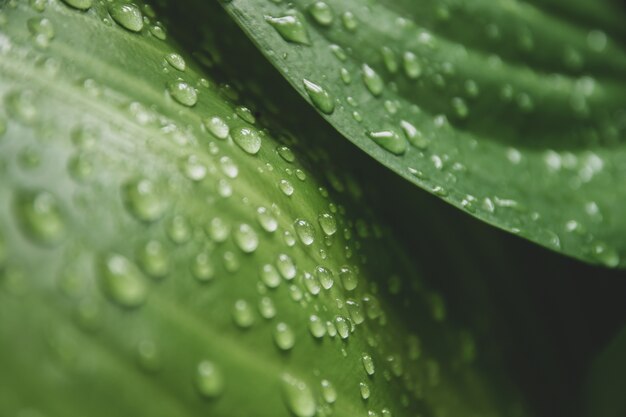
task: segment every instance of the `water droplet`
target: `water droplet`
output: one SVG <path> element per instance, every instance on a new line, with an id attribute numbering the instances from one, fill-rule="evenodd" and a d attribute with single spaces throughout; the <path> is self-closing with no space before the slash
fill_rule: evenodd
<path id="1" fill-rule="evenodd" d="M 168 85 L 168 91 L 170 95 L 174 100 L 183 105 L 190 107 L 194 106 L 197 102 L 197 92 L 195 88 L 189 84 L 181 80 L 173 82 Z"/>
<path id="2" fill-rule="evenodd" d="M 240 299 L 235 302 L 233 309 L 233 318 L 237 326 L 244 328 L 249 328 L 254 322 L 254 314 L 252 309 L 248 303 L 244 300 Z"/>
<path id="3" fill-rule="evenodd" d="M 278 154 L 286 161 L 292 163 L 295 161 L 295 156 L 290 148 L 286 146 L 279 146 L 277 149 Z"/>
<path id="4" fill-rule="evenodd" d="M 347 11 L 343 13 L 341 17 L 343 25 L 348 31 L 355 31 L 358 25 L 358 22 L 356 18 L 352 12 L 348 11 Z"/>
<path id="5" fill-rule="evenodd" d="M 165 206 L 161 198 L 158 194 L 156 187 L 150 180 L 144 179 L 138 179 L 130 182 L 124 185 L 123 189 L 124 199 L 126 206 L 134 217 L 141 221 L 150 222 L 154 221 L 160 218 L 165 210 Z"/>
<path id="6" fill-rule="evenodd" d="M 202 397 L 209 398 L 216 398 L 223 392 L 224 386 L 224 380 L 221 372 L 213 362 L 206 360 L 204 360 L 198 364 L 196 372 L 196 377 L 195 381 L 197 390 Z"/>
<path id="7" fill-rule="evenodd" d="M 316 412 L 316 403 L 314 397 L 313 392 L 307 383 L 289 374 L 286 373 L 282 375 L 282 383 L 285 400 L 288 408 L 296 417 L 313 417 Z"/>
<path id="8" fill-rule="evenodd" d="M 294 224 L 294 228 L 299 239 L 305 246 L 310 246 L 314 242 L 315 238 L 315 231 L 311 223 L 306 220 L 302 219 L 297 219 Z"/>
<path id="9" fill-rule="evenodd" d="M 221 170 L 227 177 L 232 178 L 237 178 L 239 171 L 238 167 L 234 161 L 230 157 L 226 156 L 222 156 L 219 161 Z"/>
<path id="10" fill-rule="evenodd" d="M 285 351 L 290 349 L 294 346 L 295 342 L 295 336 L 292 330 L 287 324 L 281 322 L 276 325 L 274 332 L 274 340 L 276 344 L 280 349 Z"/>
<path id="11" fill-rule="evenodd" d="M 382 78 L 379 76 L 375 70 L 366 64 L 363 64 L 362 69 L 362 73 L 363 81 L 365 85 L 372 95 L 377 96 L 381 96 L 384 86 Z"/>
<path id="12" fill-rule="evenodd" d="M 55 32 L 54 27 L 52 23 L 49 19 L 45 18 L 32 18 L 27 21 L 27 25 L 30 32 L 35 38 L 35 41 L 39 46 L 46 47 L 55 36 Z"/>
<path id="13" fill-rule="evenodd" d="M 150 340 L 143 340 L 138 343 L 137 348 L 137 359 L 140 367 L 146 371 L 151 372 L 157 371 L 160 367 L 160 358 L 158 350 L 154 342 Z"/>
<path id="14" fill-rule="evenodd" d="M 43 191 L 41 192 L 22 192 L 17 195 L 16 210 L 19 223 L 26 234 L 34 240 L 40 243 L 47 244 L 57 244 L 62 240 L 66 232 L 66 227 L 64 218 L 61 210 L 56 198 L 48 192 Z"/>
<path id="15" fill-rule="evenodd" d="M 147 289 L 144 278 L 138 268 L 130 261 L 126 258 L 120 255 L 112 254 L 103 259 L 100 266 L 100 273 L 104 289 L 107 295 L 116 303 L 124 307 L 132 308 L 140 306 L 145 300 L 147 296 Z"/>
<path id="16" fill-rule="evenodd" d="M 288 180 L 282 179 L 279 183 L 279 187 L 283 193 L 287 196 L 289 196 L 293 195 L 294 191 L 294 187 L 293 186 Z"/>
<path id="17" fill-rule="evenodd" d="M 323 26 L 327 26 L 331 25 L 334 19 L 333 11 L 328 4 L 322 1 L 318 1 L 309 6 L 309 11 L 311 15 L 318 24 Z"/>
<path id="18" fill-rule="evenodd" d="M 164 246 L 159 241 L 153 240 L 149 240 L 140 250 L 138 256 L 139 265 L 146 274 L 154 278 L 161 278 L 168 274 L 170 266 L 168 254 Z"/>
<path id="19" fill-rule="evenodd" d="M 364 382 L 360 382 L 359 385 L 360 393 L 361 397 L 363 400 L 367 400 L 370 396 L 370 389 L 368 385 Z"/>
<path id="20" fill-rule="evenodd" d="M 302 44 L 309 45 L 310 43 L 306 27 L 298 15 L 285 15 L 287 16 L 277 17 L 265 16 L 265 20 L 275 29 L 284 40 L 291 42 Z"/>
<path id="21" fill-rule="evenodd" d="M 602 242 L 596 242 L 592 247 L 592 254 L 599 262 L 608 267 L 615 267 L 619 265 L 620 259 L 618 252 L 614 249 Z"/>
<path id="22" fill-rule="evenodd" d="M 454 97 L 452 100 L 452 106 L 454 109 L 456 114 L 459 118 L 464 119 L 468 117 L 469 111 L 467 105 L 463 99 L 459 97 Z"/>
<path id="23" fill-rule="evenodd" d="M 135 4 L 116 1 L 109 4 L 108 9 L 110 15 L 119 25 L 132 32 L 138 32 L 142 30 L 143 26 L 143 16 L 139 8 Z"/>
<path id="24" fill-rule="evenodd" d="M 203 180 L 206 176 L 207 172 L 207 168 L 200 160 L 196 155 L 191 155 L 183 160 L 182 165 L 182 171 L 185 176 L 189 179 L 193 181 L 199 181 Z"/>
<path id="25" fill-rule="evenodd" d="M 317 109 L 323 113 L 328 114 L 333 113 L 335 106 L 333 97 L 329 94 L 327 90 L 315 83 L 306 79 L 303 79 L 303 83 L 306 91 L 309 97 Z"/>
<path id="26" fill-rule="evenodd" d="M 31 124 L 38 118 L 38 111 L 35 105 L 37 99 L 33 91 L 29 90 L 23 90 L 8 93 L 5 97 L 5 103 L 7 112 L 19 121 L 25 124 Z"/>
<path id="27" fill-rule="evenodd" d="M 166 61 L 174 68 L 180 71 L 185 71 L 186 67 L 186 63 L 183 57 L 180 55 L 176 53 L 170 53 L 165 56 Z"/>
<path id="28" fill-rule="evenodd" d="M 420 149 L 426 149 L 428 145 L 427 139 L 423 136 L 422 132 L 417 129 L 413 124 L 407 121 L 403 120 L 399 123 L 401 127 L 404 132 L 407 139 L 412 145 Z"/>
<path id="29" fill-rule="evenodd" d="M 269 288 L 275 288 L 279 286 L 281 279 L 278 271 L 273 265 L 269 264 L 262 265 L 261 274 L 261 279 L 265 285 Z"/>
<path id="30" fill-rule="evenodd" d="M 323 321 L 316 315 L 311 315 L 309 319 L 309 329 L 312 335 L 316 338 L 322 338 L 326 333 L 326 327 Z"/>
<path id="31" fill-rule="evenodd" d="M 351 318 L 354 323 L 358 325 L 364 322 L 365 318 L 364 318 L 362 309 L 359 303 L 354 300 L 348 299 L 346 302 L 346 307 Z"/>
<path id="32" fill-rule="evenodd" d="M 337 331 L 339 335 L 342 339 L 346 339 L 349 337 L 350 331 L 350 327 L 347 321 L 344 317 L 340 316 L 336 316 L 338 317 L 335 317 L 335 322 L 334 324 Z"/>
<path id="33" fill-rule="evenodd" d="M 417 57 L 413 52 L 408 51 L 403 54 L 403 66 L 406 76 L 411 79 L 415 79 L 420 76 L 422 71 L 421 66 Z"/>
<path id="34" fill-rule="evenodd" d="M 385 408 L 381 410 L 382 417 L 392 417 L 392 414 L 390 410 L 386 408 Z"/>
<path id="35" fill-rule="evenodd" d="M 93 2 L 93 0 L 63 0 L 64 3 L 74 8 L 81 10 L 87 10 L 92 6 Z"/>
<path id="36" fill-rule="evenodd" d="M 257 207 L 257 219 L 262 228 L 266 231 L 271 233 L 277 230 L 278 226 L 278 223 L 276 219 L 268 209 L 264 207 Z"/>
<path id="37" fill-rule="evenodd" d="M 276 262 L 276 266 L 278 270 L 285 280 L 289 280 L 293 279 L 296 275 L 296 267 L 292 259 L 288 255 L 284 254 L 279 254 Z"/>
<path id="38" fill-rule="evenodd" d="M 325 212 L 318 215 L 318 221 L 322 230 L 326 236 L 331 236 L 337 232 L 337 226 L 336 221 L 333 215 L 329 213 Z"/>
<path id="39" fill-rule="evenodd" d="M 187 218 L 181 215 L 176 215 L 169 220 L 167 227 L 167 233 L 172 242 L 178 244 L 182 244 L 187 242 L 190 240 L 192 232 L 191 227 Z"/>
<path id="40" fill-rule="evenodd" d="M 335 402 L 337 398 L 337 393 L 334 387 L 331 382 L 325 379 L 324 378 L 321 382 L 321 386 L 322 396 L 325 401 L 329 404 L 331 404 Z"/>
<path id="41" fill-rule="evenodd" d="M 223 253 L 224 268 L 228 271 L 228 272 L 233 273 L 237 271 L 239 269 L 240 265 L 239 261 L 237 257 L 233 252 L 227 251 Z"/>
<path id="42" fill-rule="evenodd" d="M 205 230 L 209 237 L 215 242 L 220 243 L 225 241 L 229 237 L 230 233 L 230 228 L 228 224 L 222 219 L 218 217 L 214 217 L 206 226 Z"/>
<path id="43" fill-rule="evenodd" d="M 236 244 L 243 252 L 248 253 L 252 253 L 257 249 L 259 242 L 258 236 L 254 230 L 250 225 L 246 224 L 240 224 L 235 230 L 233 234 L 234 239 Z"/>
<path id="44" fill-rule="evenodd" d="M 363 353 L 362 356 L 362 363 L 365 370 L 368 375 L 374 375 L 375 371 L 375 368 L 374 363 L 372 358 L 369 354 Z"/>
<path id="45" fill-rule="evenodd" d="M 213 116 L 215 117 L 210 117 L 203 120 L 203 124 L 209 131 L 213 135 L 217 138 L 223 140 L 227 138 L 229 134 L 229 127 L 225 121 L 221 118 L 217 116 Z"/>
<path id="46" fill-rule="evenodd" d="M 386 46 L 381 47 L 381 53 L 385 66 L 390 73 L 396 73 L 398 68 L 398 64 L 396 60 L 396 56 L 393 50 Z"/>
<path id="47" fill-rule="evenodd" d="M 243 150 L 249 154 L 253 155 L 258 153 L 261 147 L 262 142 L 261 137 L 256 129 L 247 127 L 242 127 L 237 129 L 232 133 L 232 137 L 235 143 Z"/>
<path id="48" fill-rule="evenodd" d="M 383 130 L 381 131 L 373 131 L 368 133 L 369 137 L 380 146 L 386 150 L 396 155 L 401 155 L 405 153 L 407 149 L 407 143 L 405 139 L 401 137 L 398 133 L 393 130 Z"/>
<path id="49" fill-rule="evenodd" d="M 201 252 L 194 257 L 191 264 L 190 268 L 193 276 L 200 282 L 204 282 L 209 281 L 214 278 L 215 271 L 209 255 L 205 252 Z"/>
<path id="50" fill-rule="evenodd" d="M 317 266 L 315 272 L 317 278 L 322 286 L 326 291 L 333 287 L 334 281 L 332 272 L 328 269 L 322 266 Z"/>
<path id="51" fill-rule="evenodd" d="M 598 30 L 591 30 L 587 36 L 587 44 L 589 48 L 595 52 L 601 52 L 605 49 L 607 42 L 607 38 L 606 34 L 602 31 Z"/>
<path id="52" fill-rule="evenodd" d="M 303 280 L 304 284 L 308 291 L 311 295 L 317 295 L 321 292 L 321 287 L 319 282 L 316 277 L 312 275 L 307 272 L 305 272 Z"/>
<path id="53" fill-rule="evenodd" d="M 342 266 L 339 271 L 339 275 L 341 279 L 343 286 L 346 291 L 351 291 L 355 289 L 358 285 L 358 281 L 355 274 L 350 267 L 346 266 Z"/>

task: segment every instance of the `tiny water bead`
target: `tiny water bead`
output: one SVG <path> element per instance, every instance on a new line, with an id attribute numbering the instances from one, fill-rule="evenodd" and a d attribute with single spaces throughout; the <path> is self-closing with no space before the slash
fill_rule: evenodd
<path id="1" fill-rule="evenodd" d="M 220 167 L 223 173 L 228 177 L 232 179 L 236 178 L 239 173 L 239 169 L 236 163 L 230 157 L 226 156 L 222 156 L 219 160 Z"/>
<path id="2" fill-rule="evenodd" d="M 240 224 L 235 230 L 233 234 L 234 239 L 236 244 L 242 251 L 246 253 L 250 253 L 254 252 L 257 248 L 259 243 L 259 239 L 257 234 L 251 226 L 247 224 Z"/>
<path id="3" fill-rule="evenodd" d="M 327 26 L 331 25 L 334 19 L 334 15 L 332 10 L 330 6 L 326 3 L 322 1 L 318 1 L 309 6 L 309 11 L 314 20 L 321 26 Z"/>
<path id="4" fill-rule="evenodd" d="M 346 266 L 342 266 L 339 271 L 339 276 L 343 285 L 343 286 L 346 291 L 352 291 L 358 286 L 358 281 L 356 275 L 350 267 Z"/>
<path id="5" fill-rule="evenodd" d="M 370 389 L 367 383 L 363 382 L 360 382 L 359 385 L 360 394 L 362 399 L 365 400 L 369 399 L 370 395 Z"/>
<path id="6" fill-rule="evenodd" d="M 212 135 L 219 139 L 225 140 L 229 135 L 230 130 L 228 124 L 221 118 L 217 116 L 213 116 L 203 120 L 203 124 Z"/>
<path id="7" fill-rule="evenodd" d="M 257 154 L 261 147 L 262 141 L 261 137 L 259 133 L 256 129 L 248 127 L 241 127 L 233 131 L 231 135 L 235 143 L 243 150 L 247 153 L 253 155 Z"/>
<path id="8" fill-rule="evenodd" d="M 294 224 L 294 228 L 299 239 L 305 246 L 309 246 L 314 243 L 315 237 L 315 231 L 311 223 L 306 220 L 302 219 L 297 219 Z"/>
<path id="9" fill-rule="evenodd" d="M 306 79 L 303 79 L 303 84 L 306 92 L 316 108 L 323 113 L 329 115 L 333 113 L 335 106 L 333 97 L 329 94 L 327 90 L 315 83 Z"/>
<path id="10" fill-rule="evenodd" d="M 315 274 L 322 287 L 326 290 L 329 290 L 334 285 L 333 272 L 323 266 L 317 266 L 315 270 Z"/>
<path id="11" fill-rule="evenodd" d="M 271 298 L 267 297 L 262 297 L 259 301 L 259 311 L 262 317 L 266 319 L 272 319 L 276 314 L 276 308 Z"/>
<path id="12" fill-rule="evenodd" d="M 200 160 L 196 155 L 190 155 L 183 160 L 181 169 L 184 175 L 189 179 L 193 181 L 202 181 L 206 177 L 207 173 L 207 168 Z"/>
<path id="13" fill-rule="evenodd" d="M 295 160 L 295 156 L 293 152 L 289 147 L 285 146 L 280 146 L 276 149 L 281 158 L 290 163 L 293 163 Z"/>
<path id="14" fill-rule="evenodd" d="M 198 364 L 196 371 L 195 385 L 199 393 L 202 397 L 210 399 L 218 397 L 224 391 L 224 379 L 222 373 L 212 361 L 204 360 Z"/>
<path id="15" fill-rule="evenodd" d="M 341 17 L 344 28 L 348 30 L 349 31 L 355 31 L 358 25 L 358 22 L 356 18 L 352 12 L 348 11 L 347 11 L 343 13 Z"/>
<path id="16" fill-rule="evenodd" d="M 81 10 L 87 10 L 92 7 L 93 3 L 93 0 L 63 0 L 64 3 L 71 7 Z"/>
<path id="17" fill-rule="evenodd" d="M 154 372 L 159 370 L 160 366 L 160 357 L 159 352 L 156 345 L 153 341 L 149 340 L 143 340 L 138 343 L 137 348 L 137 359 L 140 367 L 144 370 L 150 372 Z"/>
<path id="18" fill-rule="evenodd" d="M 411 79 L 416 79 L 421 75 L 422 69 L 417 57 L 413 52 L 408 51 L 403 54 L 403 66 L 406 76 Z"/>
<path id="19" fill-rule="evenodd" d="M 284 279 L 288 280 L 292 280 L 296 275 L 297 270 L 292 258 L 285 254 L 279 254 L 276 262 L 276 266 L 278 270 Z"/>
<path id="20" fill-rule="evenodd" d="M 215 272 L 210 256 L 206 252 L 201 252 L 194 257 L 190 267 L 192 275 L 200 282 L 205 282 L 209 281 L 214 278 Z"/>
<path id="21" fill-rule="evenodd" d="M 395 130 L 383 130 L 379 131 L 374 131 L 368 132 L 368 136 L 376 143 L 384 149 L 396 155 L 402 155 L 406 152 L 407 148 L 407 144 L 406 140 L 399 135 Z"/>
<path id="22" fill-rule="evenodd" d="M 371 356 L 369 354 L 363 353 L 362 356 L 362 363 L 365 370 L 367 374 L 371 376 L 375 373 L 375 369 L 373 360 Z"/>
<path id="23" fill-rule="evenodd" d="M 337 226 L 335 218 L 332 214 L 325 212 L 318 215 L 318 221 L 322 230 L 326 236 L 331 236 L 337 232 Z"/>
<path id="24" fill-rule="evenodd" d="M 191 239 L 192 231 L 191 226 L 187 218 L 181 215 L 174 215 L 168 222 L 166 229 L 167 234 L 171 241 L 176 244 L 183 244 L 187 242 Z"/>
<path id="25" fill-rule="evenodd" d="M 305 25 L 298 15 L 294 14 L 295 15 L 288 15 L 280 17 L 265 16 L 265 20 L 274 28 L 283 39 L 289 42 L 297 43 L 306 45 L 310 45 L 309 37 Z"/>
<path id="26" fill-rule="evenodd" d="M 138 255 L 139 265 L 146 274 L 154 278 L 161 278 L 168 274 L 170 266 L 169 256 L 167 251 L 163 244 L 156 240 L 150 240 L 143 246 L 141 248 Z"/>
<path id="27" fill-rule="evenodd" d="M 255 322 L 253 310 L 247 301 L 241 299 L 236 301 L 233 307 L 233 317 L 235 324 L 241 328 L 249 328 Z"/>
<path id="28" fill-rule="evenodd" d="M 278 221 L 267 208 L 261 206 L 257 208 L 257 219 L 262 228 L 266 231 L 271 233 L 276 231 L 278 227 Z"/>
<path id="29" fill-rule="evenodd" d="M 198 98 L 196 89 L 192 86 L 186 82 L 181 80 L 176 80 L 178 81 L 173 82 L 168 85 L 168 91 L 170 95 L 174 100 L 183 105 L 190 107 L 194 106 L 197 102 Z"/>
<path id="30" fill-rule="evenodd" d="M 180 55 L 176 53 L 170 53 L 165 56 L 166 61 L 174 68 L 180 71 L 185 71 L 186 67 L 186 63 L 183 57 Z"/>
<path id="31" fill-rule="evenodd" d="M 100 267 L 100 274 L 104 290 L 111 300 L 123 307 L 133 308 L 143 304 L 147 296 L 147 287 L 143 276 L 137 267 L 130 261 L 122 255 L 112 254 L 102 259 Z"/>
<path id="32" fill-rule="evenodd" d="M 281 276 L 278 271 L 272 264 L 266 264 L 261 267 L 261 279 L 264 284 L 269 288 L 275 288 L 279 286 L 281 282 Z"/>
<path id="33" fill-rule="evenodd" d="M 109 4 L 108 9 L 110 15 L 119 25 L 128 30 L 134 32 L 138 32 L 142 30 L 143 26 L 143 16 L 139 8 L 135 4 L 119 1 L 115 1 Z"/>
<path id="34" fill-rule="evenodd" d="M 337 398 L 337 393 L 334 387 L 331 382 L 326 379 L 323 379 L 320 384 L 321 386 L 321 390 L 323 399 L 329 404 L 331 404 L 335 402 Z"/>
<path id="35" fill-rule="evenodd" d="M 313 337 L 318 338 L 322 338 L 326 333 L 326 327 L 324 321 L 316 315 L 311 315 L 309 318 L 309 330 Z"/>
<path id="36" fill-rule="evenodd" d="M 349 337 L 350 331 L 350 326 L 346 319 L 342 316 L 338 316 L 334 318 L 336 319 L 334 324 L 337 331 L 337 332 L 342 339 L 346 339 Z"/>
<path id="37" fill-rule="evenodd" d="M 362 69 L 362 75 L 364 84 L 371 94 L 377 97 L 381 95 L 383 91 L 384 85 L 383 81 L 376 71 L 367 64 L 363 64 Z"/>
<path id="38" fill-rule="evenodd" d="M 274 340 L 279 349 L 286 351 L 292 349 L 295 343 L 295 336 L 292 330 L 287 324 L 281 322 L 276 325 L 274 332 Z"/>
<path id="39" fill-rule="evenodd" d="M 310 386 L 305 382 L 288 373 L 282 374 L 282 383 L 284 399 L 289 410 L 297 417 L 313 417 L 316 412 L 316 404 L 313 392 Z"/>
<path id="40" fill-rule="evenodd" d="M 229 237 L 230 233 L 230 226 L 224 220 L 219 217 L 215 217 L 208 223 L 205 229 L 208 235 L 214 242 L 219 243 L 224 242 Z"/>
<path id="41" fill-rule="evenodd" d="M 361 307 L 359 303 L 349 298 L 346 302 L 346 307 L 350 316 L 353 322 L 358 325 L 364 322 L 365 318 Z"/>
<path id="42" fill-rule="evenodd" d="M 24 233 L 36 242 L 44 244 L 56 244 L 62 240 L 66 232 L 66 226 L 64 217 L 57 199 L 51 193 L 44 191 L 39 192 L 22 192 L 17 195 L 15 208 L 19 223 Z"/>
<path id="43" fill-rule="evenodd" d="M 281 179 L 279 182 L 279 187 L 282 192 L 287 196 L 289 196 L 293 195 L 294 191 L 295 191 L 293 186 L 289 181 L 285 179 Z"/>

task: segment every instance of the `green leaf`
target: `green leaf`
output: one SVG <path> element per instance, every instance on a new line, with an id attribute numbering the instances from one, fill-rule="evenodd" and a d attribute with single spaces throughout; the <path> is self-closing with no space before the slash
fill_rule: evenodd
<path id="1" fill-rule="evenodd" d="M 365 152 L 410 181 L 484 221 L 571 256 L 612 267 L 626 266 L 626 219 L 622 214 L 626 196 L 623 165 L 626 159 L 624 146 L 626 91 L 625 9 L 617 2 L 566 2 L 419 1 L 312 1 L 272 2 L 264 0 L 240 0 L 224 3 L 225 9 L 300 94 L 309 100 L 336 129 Z M 282 18 L 282 27 L 273 23 Z"/>
<path id="2" fill-rule="evenodd" d="M 209 51 L 181 48 L 152 7 L 137 3 L 67 0 L 1 3 L 0 16 L 0 282 L 0 414 L 6 415 L 121 416 L 187 416 L 205 414 L 224 416 L 356 416 L 526 415 L 523 403 L 503 373 L 492 339 L 463 325 L 447 309 L 443 295 L 431 289 L 367 208 L 366 194 L 354 179 L 335 168 L 339 161 L 323 149 L 338 138 L 319 136 L 317 145 L 283 130 L 268 107 L 251 110 L 235 79 L 225 78 Z"/>

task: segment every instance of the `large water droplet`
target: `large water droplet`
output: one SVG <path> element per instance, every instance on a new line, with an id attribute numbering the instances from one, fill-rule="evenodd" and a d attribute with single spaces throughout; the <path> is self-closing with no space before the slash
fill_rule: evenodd
<path id="1" fill-rule="evenodd" d="M 289 280 L 293 279 L 296 275 L 296 267 L 291 257 L 285 254 L 279 254 L 276 262 L 276 266 L 278 270 L 285 280 Z"/>
<path id="2" fill-rule="evenodd" d="M 405 153 L 407 149 L 407 143 L 405 139 L 401 137 L 398 133 L 393 130 L 383 130 L 381 131 L 373 131 L 368 133 L 369 137 L 380 146 L 386 150 L 396 155 L 401 155 Z"/>
<path id="3" fill-rule="evenodd" d="M 61 241 L 65 235 L 66 230 L 65 221 L 56 198 L 48 192 L 43 191 L 41 192 L 22 192 L 17 195 L 16 210 L 18 219 L 23 231 L 31 238 L 37 242 L 45 244 L 55 244 Z"/>
<path id="4" fill-rule="evenodd" d="M 332 214 L 325 212 L 318 215 L 318 221 L 322 230 L 326 236 L 331 236 L 337 232 L 337 226 L 335 218 Z"/>
<path id="5" fill-rule="evenodd" d="M 258 153 L 261 147 L 262 141 L 261 137 L 259 133 L 256 129 L 248 127 L 244 127 L 236 129 L 232 132 L 232 137 L 235 143 L 242 149 L 246 152 L 253 155 Z"/>
<path id="6" fill-rule="evenodd" d="M 312 335 L 316 338 L 322 338 L 326 333 L 326 327 L 324 321 L 316 315 L 311 315 L 309 319 L 309 329 Z"/>
<path id="7" fill-rule="evenodd" d="M 244 328 L 249 328 L 254 322 L 254 313 L 248 302 L 240 299 L 236 301 L 233 307 L 233 318 L 237 326 Z"/>
<path id="8" fill-rule="evenodd" d="M 221 118 L 217 116 L 207 118 L 203 120 L 204 125 L 209 131 L 213 135 L 217 138 L 223 140 L 227 138 L 229 134 L 229 127 L 227 123 Z"/>
<path id="9" fill-rule="evenodd" d="M 363 81 L 365 85 L 372 95 L 377 96 L 381 96 L 384 86 L 383 80 L 381 78 L 375 70 L 366 64 L 363 64 L 362 69 L 362 73 Z"/>
<path id="10" fill-rule="evenodd" d="M 328 26 L 332 24 L 334 17 L 333 12 L 329 5 L 322 1 L 318 1 L 309 6 L 309 11 L 314 20 L 321 26 Z"/>
<path id="11" fill-rule="evenodd" d="M 333 273 L 328 269 L 322 266 L 317 266 L 315 272 L 317 278 L 322 286 L 325 290 L 329 290 L 334 285 Z"/>
<path id="12" fill-rule="evenodd" d="M 139 270 L 133 263 L 123 256 L 116 254 L 106 256 L 101 262 L 100 271 L 103 286 L 106 293 L 113 301 L 122 306 L 131 308 L 140 306 L 145 300 L 147 296 L 147 287 L 143 276 Z"/>
<path id="13" fill-rule="evenodd" d="M 134 217 L 141 221 L 150 222 L 157 220 L 161 217 L 165 209 L 165 205 L 158 193 L 155 186 L 150 180 L 144 179 L 138 179 L 130 182 L 124 185 L 123 189 L 124 201 L 126 206 Z"/>
<path id="14" fill-rule="evenodd" d="M 317 295 L 321 292 L 321 287 L 319 282 L 316 277 L 305 271 L 303 281 L 306 288 L 311 295 Z"/>
<path id="15" fill-rule="evenodd" d="M 251 253 L 255 251 L 258 246 L 259 242 L 258 236 L 254 230 L 250 225 L 246 224 L 240 224 L 235 230 L 233 234 L 234 240 L 237 245 L 243 252 L 247 253 Z"/>
<path id="16" fill-rule="evenodd" d="M 307 383 L 289 374 L 285 373 L 282 377 L 283 392 L 287 406 L 294 415 L 298 417 L 313 417 L 316 412 L 316 404 L 313 392 Z"/>
<path id="17" fill-rule="evenodd" d="M 270 233 L 276 231 L 278 227 L 278 223 L 276 219 L 268 209 L 264 207 L 257 207 L 257 218 L 259 223 L 263 229 Z"/>
<path id="18" fill-rule="evenodd" d="M 293 186 L 288 180 L 282 179 L 279 183 L 279 187 L 283 193 L 287 196 L 289 196 L 293 195 L 294 191 L 294 187 Z"/>
<path id="19" fill-rule="evenodd" d="M 363 400 L 367 400 L 370 396 L 370 389 L 366 382 L 360 382 L 359 384 L 359 388 L 361 397 Z"/>
<path id="20" fill-rule="evenodd" d="M 186 67 L 186 63 L 183 57 L 180 55 L 176 53 L 170 53 L 165 56 L 166 61 L 174 68 L 180 71 L 185 71 Z"/>
<path id="21" fill-rule="evenodd" d="M 224 379 L 221 372 L 213 362 L 206 360 L 204 360 L 197 365 L 195 383 L 198 391 L 201 396 L 207 398 L 214 398 L 219 396 L 223 392 L 224 386 Z"/>
<path id="22" fill-rule="evenodd" d="M 168 253 L 163 245 L 158 240 L 149 240 L 140 250 L 138 256 L 139 263 L 143 271 L 148 275 L 154 278 L 161 278 L 168 274 L 170 265 Z"/>
<path id="23" fill-rule="evenodd" d="M 63 0 L 64 3 L 74 8 L 81 10 L 87 10 L 92 6 L 93 2 L 93 0 Z"/>
<path id="24" fill-rule="evenodd" d="M 279 286 L 281 281 L 281 277 L 277 269 L 273 265 L 269 264 L 264 264 L 261 269 L 261 279 L 265 285 L 269 288 L 275 288 Z"/>
<path id="25" fill-rule="evenodd" d="M 198 98 L 196 89 L 188 83 L 181 80 L 176 80 L 178 81 L 173 82 L 168 85 L 168 91 L 170 95 L 174 100 L 183 105 L 190 107 L 194 106 L 197 102 Z"/>
<path id="26" fill-rule="evenodd" d="M 314 242 L 315 238 L 315 231 L 311 223 L 306 220 L 302 219 L 297 219 L 294 224 L 294 228 L 299 239 L 304 245 L 309 246 Z"/>
<path id="27" fill-rule="evenodd" d="M 143 27 L 143 16 L 139 8 L 135 4 L 117 1 L 109 4 L 108 9 L 110 15 L 119 25 L 132 32 L 139 32 Z"/>
<path id="28" fill-rule="evenodd" d="M 281 322 L 276 325 L 274 332 L 274 340 L 277 346 L 282 350 L 290 350 L 294 346 L 295 342 L 295 336 L 292 330 L 287 324 Z"/>
<path id="29" fill-rule="evenodd" d="M 277 17 L 265 16 L 265 20 L 277 31 L 284 40 L 291 42 L 308 45 L 310 43 L 306 27 L 298 15 L 285 15 L 287 16 Z"/>
<path id="30" fill-rule="evenodd" d="M 358 281 L 356 275 L 350 267 L 346 266 L 342 266 L 339 271 L 339 275 L 342 282 L 343 286 L 346 291 L 351 291 L 355 289 L 358 285 Z"/>
<path id="31" fill-rule="evenodd" d="M 306 91 L 309 97 L 317 109 L 323 113 L 328 114 L 333 113 L 335 106 L 333 97 L 329 94 L 327 90 L 315 83 L 306 79 L 303 79 L 303 83 Z"/>

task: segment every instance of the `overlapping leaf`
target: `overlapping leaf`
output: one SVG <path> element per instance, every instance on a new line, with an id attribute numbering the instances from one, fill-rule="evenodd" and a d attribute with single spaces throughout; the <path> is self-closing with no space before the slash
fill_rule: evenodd
<path id="1" fill-rule="evenodd" d="M 625 10 L 619 2 L 583 2 L 401 1 L 294 1 L 236 0 L 222 5 L 298 92 L 307 98 L 336 129 L 368 154 L 409 180 L 483 220 L 565 254 L 613 267 L 626 265 L 626 219 L 622 214 L 626 193 L 623 189 L 625 152 L 624 143 L 626 92 Z"/>
<path id="2" fill-rule="evenodd" d="M 168 34 L 152 7 L 115 1 L 67 0 L 3 3 L 0 14 L 0 244 L 0 411 L 3 415 L 194 416 L 204 413 L 221 416 L 404 415 L 521 415 L 525 406 L 508 389 L 508 381 L 490 371 L 497 355 L 480 353 L 480 337 L 454 324 L 441 295 L 432 291 L 367 211 L 360 186 L 331 166 L 332 156 L 308 143 L 300 149 L 299 138 L 275 129 L 239 103 L 239 91 L 195 63 L 214 65 L 200 50 L 193 59 Z M 335 138 L 316 137 L 322 146 Z M 259 111 L 264 121 L 272 112 Z"/>

